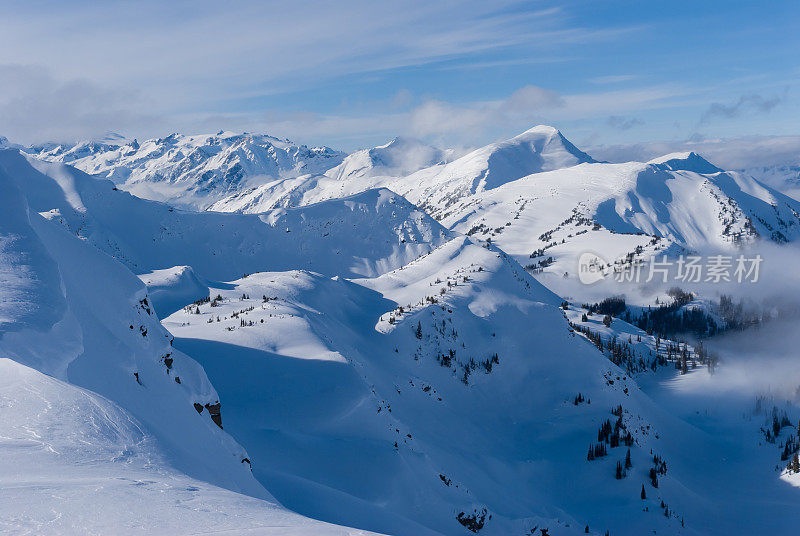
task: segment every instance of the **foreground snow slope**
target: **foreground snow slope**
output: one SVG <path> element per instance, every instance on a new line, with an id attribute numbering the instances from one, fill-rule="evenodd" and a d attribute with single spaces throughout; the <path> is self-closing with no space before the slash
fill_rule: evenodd
<path id="1" fill-rule="evenodd" d="M 277 533 L 291 533 L 291 527 L 310 527 L 305 533 L 315 533 L 314 524 L 275 505 L 269 493 L 252 477 L 247 452 L 222 430 L 225 415 L 217 393 L 196 361 L 172 347 L 172 336 L 161 326 L 142 282 L 119 262 L 29 208 L 48 192 L 36 190 L 31 199 L 19 187 L 16 165 L 25 160 L 11 153 L 0 155 L 0 357 L 0 407 L 3 413 L 0 423 L 0 486 L 3 495 L 1 523 L 13 533 L 137 533 L 144 529 L 157 533 L 191 533 L 208 524 L 222 529 L 282 527 Z M 241 511 L 244 520 L 218 514 L 226 506 Z M 199 510 L 187 521 L 190 510 Z"/>
<path id="2" fill-rule="evenodd" d="M 362 535 L 367 533 L 314 521 L 290 512 L 274 503 L 235 493 L 189 477 L 177 471 L 164 459 L 163 448 L 152 434 L 130 414 L 109 400 L 92 392 L 58 380 L 6 358 L 0 360 L 0 532 L 7 535 L 163 534 L 175 535 L 209 533 L 276 535 Z"/>
<path id="3" fill-rule="evenodd" d="M 4 304 L 0 326 L 0 351 L 4 356 L 48 374 L 108 397 L 142 421 L 162 443 L 171 461 L 193 476 L 256 495 L 267 496 L 240 462 L 247 454 L 216 426 L 206 409 L 199 415 L 193 404 L 212 409 L 218 402 L 217 394 L 196 362 L 171 347 L 172 336 L 160 325 L 146 294 L 145 286 L 120 263 L 29 209 L 26 199 L 0 162 L 0 235 L 2 239 L 0 270 L 5 284 L 0 286 L 0 303 Z"/>
<path id="4" fill-rule="evenodd" d="M 709 534 L 703 512 L 713 504 L 703 497 L 703 482 L 691 473 L 705 456 L 684 445 L 703 441 L 692 428 L 651 403 L 633 380 L 570 328 L 558 306 L 559 300 L 501 251 L 481 247 L 460 236 L 401 268 L 376 278 L 347 281 L 302 271 L 258 273 L 209 290 L 212 302 L 176 312 L 163 322 L 176 337 L 176 346 L 200 361 L 218 390 L 226 410 L 226 427 L 249 451 L 255 475 L 284 505 L 312 517 L 394 534 L 512 534 L 549 529 L 551 534 L 580 534 L 588 523 L 591 533 L 636 534 L 650 533 Z M 627 447 L 609 448 L 609 456 L 588 462 L 586 449 L 597 442 L 598 429 L 620 403 L 624 409 L 622 423 L 631 434 L 633 467 L 624 480 L 614 480 L 615 465 L 625 457 Z M 670 471 L 654 489 L 647 477 L 654 451 L 669 461 Z M 659 501 L 668 502 L 672 515 L 665 516 Z M 641 485 L 647 485 L 648 499 L 640 499 Z M 579 393 L 591 402 L 573 403 Z"/>
<path id="5" fill-rule="evenodd" d="M 109 181 L 99 180 L 69 166 L 42 162 L 10 151 L 0 151 L 0 162 L 27 196 L 31 208 L 119 260 L 136 273 L 189 265 L 202 277 L 220 280 L 235 278 L 247 272 L 275 269 L 305 268 L 333 275 L 372 276 L 401 266 L 446 240 L 449 234 L 443 227 L 401 197 L 385 189 L 366 191 L 352 197 L 295 209 L 279 210 L 257 215 L 183 212 L 163 204 L 140 199 L 115 189 Z"/>
<path id="6" fill-rule="evenodd" d="M 310 173 L 320 173 L 341 163 L 345 155 L 326 147 L 308 147 L 265 135 L 223 132 L 212 135 L 198 135 L 188 136 L 173 134 L 164 138 L 147 140 L 141 143 L 114 134 L 100 140 L 83 141 L 73 146 L 51 144 L 26 150 L 43 160 L 70 164 L 86 172 L 110 179 L 125 189 L 143 198 L 169 202 L 180 207 L 201 209 L 241 188 Z"/>

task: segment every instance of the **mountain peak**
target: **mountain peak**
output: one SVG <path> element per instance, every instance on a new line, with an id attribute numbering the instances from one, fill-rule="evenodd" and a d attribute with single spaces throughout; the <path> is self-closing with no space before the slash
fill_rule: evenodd
<path id="1" fill-rule="evenodd" d="M 540 124 L 533 127 L 525 131 L 517 136 L 515 137 L 524 137 L 530 135 L 544 135 L 553 137 L 554 136 L 562 136 L 561 132 L 556 128 L 552 126 L 548 125 Z"/>
<path id="2" fill-rule="evenodd" d="M 665 167 L 671 171 L 690 171 L 703 174 L 711 174 L 721 172 L 723 170 L 712 164 L 697 153 L 692 151 L 688 152 L 681 152 L 671 153 L 651 160 L 646 163 Z"/>
<path id="3" fill-rule="evenodd" d="M 403 176 L 437 164 L 447 159 L 449 152 L 445 151 L 412 137 L 397 136 L 387 143 L 370 149 L 364 149 L 347 156 L 341 164 L 327 171 L 326 175 L 339 179 L 381 176 Z"/>
<path id="4" fill-rule="evenodd" d="M 485 171 L 481 179 L 472 186 L 474 191 L 490 189 L 534 173 L 574 166 L 578 164 L 596 162 L 591 156 L 581 151 L 565 138 L 557 128 L 545 125 L 538 125 L 508 140 L 488 145 L 473 152 L 460 159 L 466 161 L 481 161 Z"/>

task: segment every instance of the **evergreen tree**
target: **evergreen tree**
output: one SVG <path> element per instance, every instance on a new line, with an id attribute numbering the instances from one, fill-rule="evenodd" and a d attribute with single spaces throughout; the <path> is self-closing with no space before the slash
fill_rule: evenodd
<path id="1" fill-rule="evenodd" d="M 644 484 L 642 484 L 641 494 L 640 495 L 642 500 L 645 500 L 647 496 L 646 497 L 646 492 Z"/>
<path id="2" fill-rule="evenodd" d="M 630 451 L 628 448 L 625 459 L 625 464 L 624 466 L 626 470 L 631 468 L 632 466 Z"/>
<path id="3" fill-rule="evenodd" d="M 417 339 L 422 339 L 422 331 L 421 324 L 418 320 L 418 325 L 416 329 L 415 335 Z"/>
<path id="4" fill-rule="evenodd" d="M 658 482 L 657 473 L 655 468 L 650 468 L 650 473 L 651 483 L 654 488 L 658 488 Z"/>

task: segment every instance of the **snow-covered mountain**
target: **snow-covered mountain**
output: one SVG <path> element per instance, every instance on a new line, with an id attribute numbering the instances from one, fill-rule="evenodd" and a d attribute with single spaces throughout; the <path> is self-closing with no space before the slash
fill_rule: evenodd
<path id="1" fill-rule="evenodd" d="M 346 154 L 324 147 L 308 147 L 265 135 L 221 131 L 214 135 L 197 135 L 187 136 L 175 134 L 162 138 L 143 141 L 129 140 L 117 134 L 110 134 L 101 139 L 85 141 L 74 145 L 49 144 L 28 149 L 29 153 L 43 160 L 69 164 L 89 173 L 110 179 L 119 186 L 143 198 L 167 202 L 180 207 L 201 209 L 232 193 L 248 187 L 306 174 L 318 174 L 341 163 Z"/>
<path id="2" fill-rule="evenodd" d="M 394 147 L 395 143 L 350 155 L 343 164 L 321 176 L 307 176 L 264 185 L 237 193 L 211 206 L 211 210 L 251 212 L 261 212 L 277 207 L 296 206 L 352 194 L 369 188 L 384 187 L 402 195 L 439 220 L 450 205 L 473 194 L 492 189 L 530 174 L 593 161 L 591 157 L 578 150 L 553 127 L 537 126 L 511 139 L 488 145 L 449 162 L 440 161 L 439 152 L 407 142 Z M 429 161 L 438 161 L 433 165 L 417 170 L 409 174 L 402 174 L 404 166 L 409 172 L 421 163 L 420 154 L 431 154 Z M 412 164 L 398 165 L 401 156 Z M 388 160 L 393 164 L 375 165 Z M 385 156 L 389 149 L 393 149 L 390 157 Z"/>
<path id="3" fill-rule="evenodd" d="M 175 312 L 163 322 L 176 337 L 175 346 L 200 361 L 225 402 L 227 428 L 252 456 L 254 474 L 284 505 L 305 515 L 393 534 L 606 534 L 726 534 L 768 527 L 780 535 L 797 519 L 790 499 L 798 494 L 771 472 L 780 455 L 777 445 L 761 446 L 758 426 L 771 417 L 728 402 L 705 420 L 696 416 L 706 399 L 684 399 L 675 393 L 694 391 L 712 377 L 702 365 L 681 377 L 674 368 L 677 350 L 617 318 L 607 327 L 597 315 L 582 320 L 583 310 L 570 305 L 563 312 L 558 299 L 502 251 L 477 245 L 462 235 L 403 267 L 374 278 L 347 280 L 300 271 L 258 273 L 209 288 L 210 301 Z M 749 502 L 757 488 L 758 512 L 741 515 L 742 498 L 722 475 L 738 474 Z M 603 353 L 578 330 L 602 337 Z M 586 451 L 604 443 L 597 456 Z M 718 418 L 738 432 L 724 431 Z M 620 437 L 605 444 L 605 433 Z"/>
<path id="4" fill-rule="evenodd" d="M 282 270 L 296 268 L 310 269 L 330 275 L 371 276 L 399 267 L 445 241 L 450 234 L 441 225 L 396 194 L 384 189 L 364 191 L 354 196 L 300 208 L 277 210 L 261 214 L 233 214 L 181 211 L 160 203 L 140 199 L 117 189 L 110 181 L 97 179 L 69 166 L 44 162 L 6 150 L 3 161 L 9 173 L 15 176 L 28 197 L 30 208 L 119 260 L 137 274 L 180 266 L 191 266 L 201 277 L 223 280 L 266 269 Z"/>
<path id="5" fill-rule="evenodd" d="M 630 255 L 645 259 L 657 252 L 696 250 L 727 250 L 762 239 L 783 244 L 800 238 L 800 203 L 742 173 L 722 171 L 693 152 L 668 155 L 650 162 L 618 164 L 590 163 L 528 176 L 490 191 L 479 193 L 449 207 L 440 220 L 446 227 L 496 244 L 525 264 L 559 274 L 575 274 L 578 256 L 584 252 L 596 252 L 609 262 Z"/>
<path id="6" fill-rule="evenodd" d="M 428 167 L 445 163 L 452 158 L 453 150 L 443 150 L 412 138 L 398 137 L 387 144 L 369 149 L 360 150 L 347 156 L 341 164 L 327 171 L 325 175 L 338 180 L 345 180 L 366 177 L 395 177 L 404 176 Z"/>
<path id="7" fill-rule="evenodd" d="M 476 150 L 450 163 L 428 168 L 386 185 L 426 210 L 437 219 L 442 219 L 452 204 L 472 195 L 491 190 L 531 174 L 574 166 L 586 162 L 593 162 L 593 158 L 574 147 L 556 128 L 540 125 L 508 140 L 491 144 Z"/>
<path id="8" fill-rule="evenodd" d="M 554 273 L 575 275 L 578 255 L 589 250 L 598 253 L 609 262 L 631 255 L 645 260 L 657 252 L 673 253 L 711 249 L 725 249 L 763 239 L 774 242 L 790 242 L 800 236 L 800 203 L 744 173 L 726 172 L 695 153 L 678 153 L 641 163 L 612 164 L 597 162 L 576 148 L 552 127 L 539 126 L 504 142 L 491 144 L 450 162 L 436 164 L 404 176 L 376 173 L 370 154 L 379 148 L 350 155 L 354 162 L 366 162 L 348 167 L 344 163 L 324 176 L 308 176 L 243 191 L 213 205 L 213 210 L 258 212 L 278 206 L 296 206 L 353 193 L 371 187 L 385 187 L 406 197 L 450 229 L 484 240 L 492 240 L 526 266 Z"/>
<path id="9" fill-rule="evenodd" d="M 32 170 L 20 153 L 0 150 L 0 388 L 0 489 L 0 531 L 11 534 L 59 534 L 168 532 L 182 535 L 214 527 L 220 530 L 251 530 L 277 524 L 308 534 L 346 534 L 345 529 L 321 524 L 287 511 L 253 478 L 247 452 L 222 430 L 225 414 L 218 395 L 199 363 L 172 346 L 173 336 L 159 323 L 143 283 L 123 265 L 35 210 L 49 193 L 28 182 L 33 173 L 20 173 L 20 167 Z M 64 184 L 62 195 L 77 203 L 76 191 Z M 217 515 L 224 510 L 233 520 Z"/>
<path id="10" fill-rule="evenodd" d="M 606 320 L 552 293 L 531 275 L 532 271 L 572 272 L 576 255 L 588 249 L 610 257 L 711 247 L 725 249 L 760 239 L 791 242 L 800 235 L 800 204 L 745 175 L 721 170 L 694 153 L 668 155 L 646 163 L 607 164 L 594 161 L 551 127 L 539 127 L 460 157 L 403 138 L 326 164 L 308 170 L 290 164 L 261 184 L 248 171 L 226 183 L 227 164 L 213 156 L 203 160 L 208 184 L 190 173 L 171 182 L 147 173 L 148 166 L 189 157 L 174 147 L 151 159 L 136 142 L 109 137 L 72 161 L 86 168 L 113 154 L 140 153 L 137 181 L 115 164 L 102 171 L 126 185 L 168 183 L 185 206 L 212 206 L 213 211 L 189 211 L 133 196 L 111 181 L 62 163 L 82 151 L 43 146 L 35 155 L 0 150 L 0 347 L 2 376 L 0 442 L 11 455 L 0 459 L 0 495 L 25 509 L 0 508 L 2 524 L 50 533 L 128 531 L 357 534 L 360 529 L 400 535 L 613 534 L 678 534 L 785 533 L 797 524 L 798 477 L 780 456 L 795 440 L 796 405 L 787 399 L 767 408 L 743 396 L 709 397 L 717 387 L 700 354 L 610 317 Z M 156 146 L 202 147 L 214 146 L 209 139 L 177 136 Z M 247 137 L 221 134 L 217 156 Z M 791 416 L 774 429 L 778 405 Z M 679 374 L 680 354 L 695 364 Z M 54 484 L 55 495 L 30 481 Z M 95 502 L 109 508 L 81 514 Z"/>
<path id="11" fill-rule="evenodd" d="M 488 145 L 451 161 L 452 152 L 442 151 L 413 140 L 398 138 L 386 145 L 348 155 L 340 164 L 326 171 L 286 177 L 254 186 L 245 181 L 224 187 L 229 193 L 209 206 L 212 211 L 254 213 L 301 206 L 352 196 L 373 188 L 386 188 L 405 197 L 448 228 L 484 240 L 491 239 L 526 266 L 560 274 L 575 274 L 577 256 L 584 251 L 594 251 L 610 262 L 631 254 L 645 259 L 657 252 L 677 252 L 707 248 L 718 249 L 763 238 L 777 242 L 793 241 L 798 235 L 800 207 L 796 201 L 758 182 L 746 173 L 725 172 L 694 153 L 671 154 L 645 163 L 610 164 L 597 162 L 574 146 L 552 127 L 537 126 L 511 139 Z M 218 184 L 225 167 L 219 167 L 210 183 Z M 207 169 L 222 165 L 219 159 L 205 162 Z M 154 179 L 143 176 L 141 180 L 151 185 Z"/>

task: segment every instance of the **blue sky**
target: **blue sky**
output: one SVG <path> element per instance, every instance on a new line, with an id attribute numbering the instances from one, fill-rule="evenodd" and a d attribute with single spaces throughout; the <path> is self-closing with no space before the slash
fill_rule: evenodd
<path id="1" fill-rule="evenodd" d="M 310 144 L 325 144 L 348 150 L 382 143 L 399 134 L 419 137 L 446 146 L 475 146 L 517 133 L 537 123 L 553 124 L 581 147 L 657 142 L 678 143 L 729 138 L 799 135 L 800 2 L 633 2 L 623 1 L 511 2 L 374 2 L 346 0 L 334 3 L 222 2 L 55 2 L 5 1 L 0 26 L 0 134 L 23 143 L 86 138 L 111 130 L 138 137 L 162 136 L 173 131 L 210 132 L 220 129 L 262 131 Z"/>

